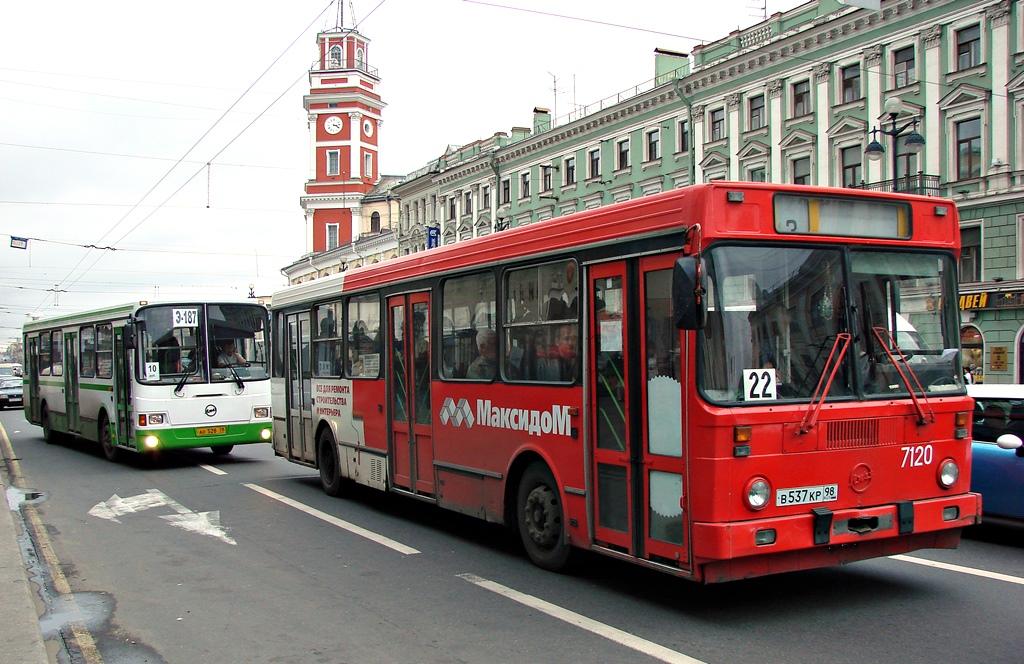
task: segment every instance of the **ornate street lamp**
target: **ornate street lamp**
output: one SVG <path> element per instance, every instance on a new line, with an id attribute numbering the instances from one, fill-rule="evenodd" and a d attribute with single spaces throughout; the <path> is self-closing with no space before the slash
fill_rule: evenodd
<path id="1" fill-rule="evenodd" d="M 877 139 L 877 134 L 881 133 L 892 137 L 893 141 L 892 152 L 892 167 L 893 191 L 897 191 L 897 169 L 898 165 L 897 142 L 901 136 L 905 135 L 903 146 L 912 153 L 916 154 L 921 152 L 925 145 L 925 138 L 916 131 L 917 118 L 911 119 L 901 126 L 897 126 L 897 119 L 903 108 L 903 101 L 897 97 L 893 97 L 886 100 L 884 107 L 885 112 L 889 115 L 890 128 L 875 128 L 871 129 L 872 139 L 865 150 L 865 156 L 874 161 L 878 161 L 884 154 L 885 148 Z M 909 178 L 910 172 L 905 175 Z"/>

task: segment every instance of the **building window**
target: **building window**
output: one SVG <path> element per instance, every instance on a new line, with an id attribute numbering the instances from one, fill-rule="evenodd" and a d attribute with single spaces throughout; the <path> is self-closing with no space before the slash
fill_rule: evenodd
<path id="1" fill-rule="evenodd" d="M 526 198 L 530 196 L 530 177 L 531 173 L 529 171 L 522 173 L 520 177 L 521 179 L 520 198 Z"/>
<path id="2" fill-rule="evenodd" d="M 981 250 L 982 246 L 981 229 L 980 225 L 972 227 L 961 228 L 961 238 L 960 279 L 961 283 L 981 282 L 981 267 L 982 259 Z"/>
<path id="3" fill-rule="evenodd" d="M 329 176 L 336 176 L 340 174 L 340 150 L 328 150 L 326 154 L 327 158 L 326 174 Z"/>
<path id="4" fill-rule="evenodd" d="M 980 36 L 980 29 L 979 25 L 974 25 L 963 29 L 956 32 L 957 70 L 962 70 L 977 66 L 980 62 L 980 53 L 981 49 Z"/>
<path id="5" fill-rule="evenodd" d="M 553 186 L 552 177 L 552 166 L 541 166 L 542 182 L 542 191 L 551 191 Z"/>
<path id="6" fill-rule="evenodd" d="M 564 161 L 564 169 L 565 167 L 564 175 L 565 179 L 564 184 L 568 186 L 573 184 L 576 182 L 575 163 L 575 156 L 567 157 Z"/>
<path id="7" fill-rule="evenodd" d="M 329 68 L 341 68 L 341 54 L 342 52 L 340 46 L 335 45 L 330 49 L 329 56 Z"/>
<path id="8" fill-rule="evenodd" d="M 601 175 L 601 161 L 600 148 L 596 148 L 589 151 L 589 178 L 599 178 Z"/>
<path id="9" fill-rule="evenodd" d="M 364 153 L 364 177 L 369 178 L 373 178 L 373 157 L 372 153 Z"/>
<path id="10" fill-rule="evenodd" d="M 749 129 L 752 130 L 760 129 L 766 125 L 765 104 L 765 99 L 764 95 L 757 95 L 749 99 Z"/>
<path id="11" fill-rule="evenodd" d="M 659 147 L 660 141 L 660 130 L 656 129 L 647 132 L 646 138 L 647 140 L 647 156 L 649 162 L 657 159 L 660 157 Z"/>
<path id="12" fill-rule="evenodd" d="M 456 210 L 457 204 L 455 195 L 448 198 L 448 219 L 453 221 L 456 217 Z"/>
<path id="13" fill-rule="evenodd" d="M 811 113 L 810 98 L 810 85 L 809 81 L 802 81 L 792 85 L 793 113 L 793 117 L 797 117 Z"/>
<path id="14" fill-rule="evenodd" d="M 842 148 L 840 152 L 841 156 L 842 170 L 842 187 L 855 187 L 859 185 L 863 179 L 862 170 L 862 149 L 860 145 L 852 147 Z"/>
<path id="15" fill-rule="evenodd" d="M 725 137 L 725 126 L 724 122 L 725 118 L 725 113 L 724 109 L 718 109 L 711 111 L 711 122 L 710 124 L 711 130 L 710 141 L 716 141 Z"/>
<path id="16" fill-rule="evenodd" d="M 379 212 L 375 211 L 371 213 L 371 224 L 370 228 L 371 232 L 375 233 L 379 233 L 381 229 L 380 221 L 381 217 Z"/>
<path id="17" fill-rule="evenodd" d="M 911 46 L 895 51 L 893 55 L 894 71 L 894 86 L 897 88 L 906 86 L 915 82 L 915 60 L 914 47 Z"/>
<path id="18" fill-rule="evenodd" d="M 980 118 L 976 118 L 956 123 L 957 169 L 957 179 L 963 179 L 981 177 L 981 123 Z"/>
<path id="19" fill-rule="evenodd" d="M 678 122 L 679 144 L 679 152 L 687 152 L 690 148 L 690 141 L 689 120 L 682 120 Z"/>
<path id="20" fill-rule="evenodd" d="M 510 188 L 510 179 L 506 178 L 501 181 L 501 193 L 500 204 L 503 205 L 509 204 L 511 199 Z"/>
<path id="21" fill-rule="evenodd" d="M 619 140 L 617 144 L 617 169 L 623 169 L 630 167 L 629 156 L 629 139 Z"/>
<path id="22" fill-rule="evenodd" d="M 326 224 L 327 240 L 326 250 L 329 251 L 335 249 L 339 246 L 339 224 Z"/>
<path id="23" fill-rule="evenodd" d="M 842 86 L 841 95 L 842 103 L 854 101 L 861 98 L 860 81 L 861 77 L 859 64 L 841 68 L 841 82 Z"/>
<path id="24" fill-rule="evenodd" d="M 483 185 L 481 192 L 481 200 L 482 198 L 481 207 L 482 210 L 490 210 L 490 190 L 488 185 Z"/>
<path id="25" fill-rule="evenodd" d="M 792 160 L 793 184 L 810 185 L 810 157 L 803 157 Z"/>
<path id="26" fill-rule="evenodd" d="M 766 167 L 756 167 L 758 168 L 753 168 L 748 171 L 748 181 L 753 182 L 766 182 Z"/>
<path id="27" fill-rule="evenodd" d="M 915 175 L 919 172 L 917 164 L 918 155 L 904 147 L 897 146 L 897 170 L 896 177 L 898 178 Z"/>
<path id="28" fill-rule="evenodd" d="M 472 192 L 466 192 L 464 195 L 464 207 L 463 214 L 466 215 L 472 214 L 473 209 L 472 200 Z"/>

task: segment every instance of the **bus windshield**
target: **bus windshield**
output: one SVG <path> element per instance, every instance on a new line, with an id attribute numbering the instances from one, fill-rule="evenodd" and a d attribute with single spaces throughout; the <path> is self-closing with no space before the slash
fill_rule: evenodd
<path id="1" fill-rule="evenodd" d="M 707 251 L 708 297 L 707 326 L 698 334 L 700 368 L 698 378 L 701 394 L 714 403 L 751 405 L 777 400 L 808 401 L 814 394 L 840 333 L 849 333 L 853 338 L 828 393 L 829 399 L 907 396 L 910 392 L 896 365 L 907 366 L 929 396 L 963 393 L 954 294 L 955 265 L 950 254 L 773 246 L 722 246 Z"/>
<path id="2" fill-rule="evenodd" d="M 139 382 L 151 384 L 172 384 L 263 380 L 267 378 L 267 311 L 261 304 L 160 305 L 140 309 L 135 317 L 138 334 L 139 363 L 137 369 Z"/>

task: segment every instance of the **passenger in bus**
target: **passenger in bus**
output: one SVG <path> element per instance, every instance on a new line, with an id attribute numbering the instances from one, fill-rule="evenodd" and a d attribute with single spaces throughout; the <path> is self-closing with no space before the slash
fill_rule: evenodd
<path id="1" fill-rule="evenodd" d="M 497 374 L 497 358 L 496 335 L 492 329 L 485 329 L 478 332 L 476 342 L 479 354 L 469 366 L 465 377 L 472 379 L 491 379 Z"/>
<path id="2" fill-rule="evenodd" d="M 227 367 L 234 364 L 245 364 L 245 359 L 237 352 L 235 343 L 232 341 L 227 341 L 222 344 L 221 351 L 217 359 L 218 367 Z"/>
<path id="3" fill-rule="evenodd" d="M 578 373 L 578 333 L 577 326 L 573 324 L 567 324 L 559 327 L 558 333 L 556 337 L 555 345 L 560 366 L 560 372 L 561 380 L 567 381 L 574 380 Z"/>

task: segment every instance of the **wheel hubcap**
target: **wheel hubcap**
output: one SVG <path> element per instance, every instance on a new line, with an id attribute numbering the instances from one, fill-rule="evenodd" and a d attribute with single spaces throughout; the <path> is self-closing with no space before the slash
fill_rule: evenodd
<path id="1" fill-rule="evenodd" d="M 527 530 L 532 540 L 542 547 L 550 548 L 556 544 L 560 531 L 560 521 L 558 516 L 557 499 L 553 491 L 548 486 L 538 486 L 531 491 L 527 498 L 524 512 Z"/>

